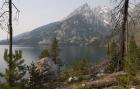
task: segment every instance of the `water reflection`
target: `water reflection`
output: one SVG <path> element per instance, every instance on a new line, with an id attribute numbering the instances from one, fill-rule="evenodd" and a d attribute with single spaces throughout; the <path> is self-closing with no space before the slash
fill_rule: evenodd
<path id="1" fill-rule="evenodd" d="M 86 46 L 61 46 L 60 48 L 61 52 L 60 53 L 60 57 L 63 61 L 63 63 L 67 66 L 69 66 L 78 61 L 81 59 L 87 59 L 92 62 L 95 63 L 97 63 L 101 61 L 102 59 L 106 54 L 105 48 L 104 47 L 100 47 Z M 29 64 L 33 61 L 34 61 L 38 60 L 38 56 L 39 56 L 41 52 L 44 47 L 43 48 L 38 46 L 27 47 L 25 46 L 19 46 L 17 45 L 12 48 L 15 50 L 22 50 L 23 55 L 23 59 L 25 59 L 25 63 L 28 64 Z M 5 70 L 6 66 L 6 64 L 3 59 L 4 50 L 9 47 L 6 45 L 0 45 L 0 71 L 4 72 L 3 71 Z"/>

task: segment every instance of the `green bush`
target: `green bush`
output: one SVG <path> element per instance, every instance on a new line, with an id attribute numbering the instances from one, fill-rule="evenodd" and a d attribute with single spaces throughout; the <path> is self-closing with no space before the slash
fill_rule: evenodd
<path id="1" fill-rule="evenodd" d="M 78 76 L 85 75 L 89 74 L 90 65 L 89 61 L 88 61 L 84 59 L 82 60 L 81 60 L 73 65 L 69 70 L 65 71 L 65 76 L 70 76 L 68 77 L 73 76 Z"/>
<path id="2" fill-rule="evenodd" d="M 73 66 L 72 71 L 73 69 L 73 75 L 77 76 L 81 75 L 85 75 L 89 73 L 89 66 L 90 66 L 89 62 L 85 59 L 81 60 Z"/>
<path id="3" fill-rule="evenodd" d="M 0 89 L 22 89 L 18 87 L 17 86 L 15 87 L 10 87 L 9 85 L 5 84 L 1 84 L 0 87 Z"/>
<path id="4" fill-rule="evenodd" d="M 122 86 L 127 89 L 130 89 L 133 84 L 134 78 L 133 76 L 129 75 L 119 75 L 121 76 L 117 76 L 118 85 L 121 86 Z"/>

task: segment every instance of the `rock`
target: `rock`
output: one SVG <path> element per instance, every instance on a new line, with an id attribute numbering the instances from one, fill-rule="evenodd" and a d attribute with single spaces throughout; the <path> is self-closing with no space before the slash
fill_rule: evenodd
<path id="1" fill-rule="evenodd" d="M 44 73 L 42 72 L 44 71 L 49 72 L 47 73 L 51 76 L 50 77 L 54 78 L 58 78 L 59 75 L 58 72 L 59 67 L 53 62 L 51 58 L 47 57 L 46 57 L 44 58 L 43 58 L 37 61 L 35 65 L 36 67 L 36 71 L 37 69 L 40 73 Z M 47 70 L 48 71 L 46 71 L 46 70 Z"/>
<path id="2" fill-rule="evenodd" d="M 131 88 L 129 89 L 137 89 L 133 87 Z"/>
<path id="3" fill-rule="evenodd" d="M 73 77 L 69 77 L 68 80 L 69 83 L 72 82 Z"/>
<path id="4" fill-rule="evenodd" d="M 82 86 L 83 87 L 85 87 L 87 85 L 83 83 Z"/>
<path id="5" fill-rule="evenodd" d="M 101 77 L 105 75 L 104 73 L 99 73 L 95 76 L 100 77 Z"/>
<path id="6" fill-rule="evenodd" d="M 78 81 L 79 79 L 79 77 L 74 76 L 73 79 L 74 81 Z"/>
<path id="7" fill-rule="evenodd" d="M 79 77 L 75 76 L 73 77 L 69 77 L 68 79 L 68 83 L 79 81 Z"/>

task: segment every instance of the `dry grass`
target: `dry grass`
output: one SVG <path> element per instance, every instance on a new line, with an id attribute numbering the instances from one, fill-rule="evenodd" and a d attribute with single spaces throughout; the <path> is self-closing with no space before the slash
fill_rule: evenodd
<path id="1" fill-rule="evenodd" d="M 75 84 L 71 85 L 69 89 L 83 89 L 81 85 L 79 84 Z"/>

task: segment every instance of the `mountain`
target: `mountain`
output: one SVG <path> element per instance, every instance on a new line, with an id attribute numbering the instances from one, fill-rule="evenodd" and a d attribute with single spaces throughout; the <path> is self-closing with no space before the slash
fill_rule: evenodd
<path id="1" fill-rule="evenodd" d="M 110 33 L 111 32 L 110 27 L 110 15 L 111 11 L 109 8 L 105 7 L 99 7 L 92 9 L 87 3 L 83 5 L 76 9 L 71 13 L 64 19 L 61 21 L 56 22 L 48 24 L 49 25 L 42 26 L 33 30 L 29 32 L 24 33 L 14 37 L 14 39 L 13 43 L 19 45 L 23 45 L 42 44 L 49 44 L 53 41 L 51 40 L 56 37 L 58 40 L 60 44 L 79 45 L 85 45 L 94 44 L 99 42 L 103 42 Z M 5 40 L 0 43 L 8 43 Z"/>

